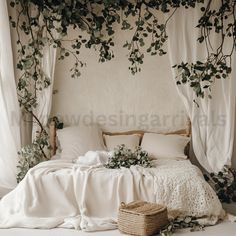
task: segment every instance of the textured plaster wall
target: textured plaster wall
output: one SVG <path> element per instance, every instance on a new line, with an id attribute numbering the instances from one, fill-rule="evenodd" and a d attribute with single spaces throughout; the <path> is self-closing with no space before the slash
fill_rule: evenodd
<path id="1" fill-rule="evenodd" d="M 133 35 L 119 30 L 115 39 L 116 46 L 114 50 L 116 56 L 112 61 L 102 64 L 98 62 L 97 52 L 89 50 L 83 50 L 81 56 L 88 65 L 83 69 L 81 78 L 77 79 L 71 79 L 68 71 L 73 63 L 72 59 L 66 61 L 58 62 L 56 68 L 56 80 L 54 89 L 58 91 L 54 96 L 52 114 L 61 116 L 66 125 L 82 122 L 95 122 L 100 123 L 103 129 L 110 131 L 117 131 L 135 129 L 141 129 L 154 131 L 167 130 L 171 130 L 181 128 L 186 125 L 186 116 L 185 109 L 177 93 L 171 72 L 171 66 L 167 55 L 161 57 L 157 56 L 153 57 L 147 55 L 141 72 L 134 76 L 128 71 L 129 63 L 126 56 L 128 52 L 122 46 L 126 39 Z"/>

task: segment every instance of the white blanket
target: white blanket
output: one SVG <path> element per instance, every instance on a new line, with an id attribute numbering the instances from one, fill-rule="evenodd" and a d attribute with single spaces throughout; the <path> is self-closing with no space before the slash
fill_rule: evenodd
<path id="1" fill-rule="evenodd" d="M 10 193 L 3 198 L 0 203 L 0 228 L 20 227 L 35 228 L 49 228 L 60 227 L 81 229 L 85 231 L 90 231 L 112 229 L 117 227 L 117 215 L 119 206 L 121 202 L 130 202 L 134 200 L 142 200 L 159 203 L 167 205 L 170 214 L 176 213 L 183 216 L 190 215 L 200 217 L 204 217 L 204 223 L 215 224 L 219 218 L 224 217 L 224 212 L 220 203 L 215 193 L 212 189 L 205 181 L 200 171 L 188 161 L 154 161 L 155 168 L 146 169 L 138 166 L 134 166 L 128 170 L 126 168 L 113 170 L 104 168 L 101 164 L 109 154 L 89 152 L 85 157 L 81 157 L 73 163 L 65 160 L 56 160 L 42 163 L 30 170 L 24 180 Z M 87 158 L 87 162 L 83 158 Z"/>

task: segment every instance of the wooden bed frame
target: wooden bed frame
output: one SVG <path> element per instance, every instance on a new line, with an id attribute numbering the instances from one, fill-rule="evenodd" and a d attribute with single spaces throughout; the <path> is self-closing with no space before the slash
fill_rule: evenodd
<path id="1" fill-rule="evenodd" d="M 56 122 L 52 119 L 52 120 L 49 125 L 49 141 L 51 148 L 51 157 L 55 155 L 56 153 L 57 148 L 56 139 L 56 134 L 57 130 L 56 126 Z M 173 131 L 174 132 L 162 133 L 163 134 L 169 135 L 172 134 L 176 134 L 185 136 L 190 137 L 191 135 L 191 123 L 190 119 L 188 119 L 186 128 L 184 129 Z M 108 135 L 124 135 L 139 134 L 141 137 L 141 141 L 143 136 L 147 131 L 139 130 L 130 130 L 132 131 L 118 132 L 103 132 L 103 134 Z"/>

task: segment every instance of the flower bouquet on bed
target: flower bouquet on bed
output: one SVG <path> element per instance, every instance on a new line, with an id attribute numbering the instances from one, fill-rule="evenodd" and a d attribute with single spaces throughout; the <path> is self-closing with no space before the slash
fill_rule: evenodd
<path id="1" fill-rule="evenodd" d="M 106 168 L 113 169 L 118 169 L 122 167 L 129 168 L 133 165 L 138 165 L 143 167 L 148 168 L 152 167 L 150 159 L 148 153 L 145 151 L 140 147 L 136 147 L 134 151 L 133 151 L 125 146 L 123 143 L 122 145 L 120 145 L 116 148 L 115 149 L 108 161 L 105 165 Z"/>

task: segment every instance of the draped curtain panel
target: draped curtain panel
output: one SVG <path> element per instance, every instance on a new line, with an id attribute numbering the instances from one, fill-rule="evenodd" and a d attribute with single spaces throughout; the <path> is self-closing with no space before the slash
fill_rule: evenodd
<path id="1" fill-rule="evenodd" d="M 224 165 L 230 165 L 232 156 L 234 133 L 235 109 L 235 85 L 236 75 L 235 66 L 236 61 L 234 56 L 232 65 L 233 67 L 233 71 L 229 79 L 219 79 L 215 81 L 212 87 L 212 99 L 208 98 L 207 93 L 204 99 L 198 98 L 195 97 L 195 93 L 189 84 L 183 85 L 176 85 L 181 98 L 185 105 L 188 114 L 192 122 L 192 139 L 194 152 L 200 164 L 209 172 L 217 172 L 221 170 Z M 198 5 L 197 9 L 189 9 L 181 8 L 177 10 L 171 19 L 168 24 L 167 32 L 169 37 L 168 46 L 168 52 L 172 66 L 176 64 L 180 64 L 182 61 L 192 63 L 198 60 L 203 61 L 206 59 L 207 53 L 206 47 L 204 43 L 201 44 L 196 41 L 200 34 L 200 30 L 195 26 L 198 24 L 198 20 L 203 13 L 199 10 L 202 5 Z M 217 34 L 213 34 L 211 38 L 213 49 L 214 51 L 220 43 L 220 36 Z M 177 70 L 173 69 L 172 68 L 173 76 L 176 83 Z M 220 1 L 213 1 L 214 7 L 219 7 Z M 192 101 L 197 100 L 199 107 Z M 224 51 L 230 50 L 226 47 L 225 46 Z M 232 44 L 228 43 L 227 46 Z"/>
<path id="2" fill-rule="evenodd" d="M 46 47 L 43 54 L 42 64 L 42 68 L 45 74 L 50 80 L 51 83 L 50 86 L 45 89 L 44 89 L 37 94 L 37 99 L 38 105 L 34 112 L 37 117 L 44 127 L 45 125 L 46 127 L 48 119 L 50 115 L 52 103 L 53 88 L 54 78 L 54 74 L 56 62 L 56 57 L 57 49 L 55 48 L 51 45 L 51 46 Z M 33 124 L 32 136 L 33 140 L 35 138 L 36 132 L 39 128 L 37 124 Z"/>
<path id="3" fill-rule="evenodd" d="M 34 113 L 44 127 L 46 126 L 50 115 L 52 103 L 53 90 L 54 78 L 55 67 L 57 59 L 56 57 L 57 55 L 57 49 L 53 47 L 54 46 L 48 43 L 48 45 L 44 48 L 42 61 L 41 62 L 41 67 L 45 75 L 50 81 L 50 85 L 46 88 L 41 91 L 37 91 L 37 100 L 38 106 L 34 109 Z M 36 132 L 37 132 L 39 128 L 38 124 L 34 123 L 33 122 L 32 133 L 32 140 L 34 140 L 36 136 Z M 59 34 L 55 31 L 51 32 L 56 40 L 59 36 Z M 32 14 L 35 14 L 35 10 L 37 13 L 37 9 L 32 8 L 31 10 Z M 41 16 L 38 23 L 43 22 L 43 18 Z M 45 29 L 44 33 L 46 38 L 47 31 Z"/>
<path id="4" fill-rule="evenodd" d="M 13 59 L 11 41 L 9 21 L 8 11 L 7 6 L 7 0 L 2 0 L 0 3 L 0 197 L 9 190 L 13 189 L 16 185 L 16 168 L 18 160 L 18 155 L 17 153 L 20 149 L 20 114 L 17 96 L 13 63 Z"/>

